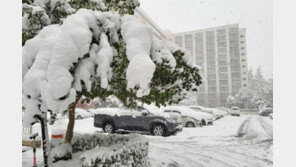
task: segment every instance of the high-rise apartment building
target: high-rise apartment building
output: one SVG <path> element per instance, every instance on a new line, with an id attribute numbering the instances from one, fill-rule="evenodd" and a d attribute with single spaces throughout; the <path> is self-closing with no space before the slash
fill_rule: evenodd
<path id="1" fill-rule="evenodd" d="M 238 23 L 233 25 L 229 25 L 218 27 L 200 30 L 171 34 L 167 34 L 167 38 L 173 40 L 175 43 L 191 52 L 193 61 L 201 67 L 201 72 L 203 76 L 203 83 L 200 88 L 197 101 L 201 105 L 210 107 L 225 106 L 226 100 L 229 95 L 234 95 L 242 88 L 248 86 L 248 68 L 247 63 L 246 40 L 246 29 L 244 28 L 240 29 Z"/>

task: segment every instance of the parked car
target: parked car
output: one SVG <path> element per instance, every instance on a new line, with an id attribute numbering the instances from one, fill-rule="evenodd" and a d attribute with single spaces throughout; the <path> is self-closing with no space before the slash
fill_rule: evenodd
<path id="1" fill-rule="evenodd" d="M 194 110 L 210 114 L 213 116 L 213 120 L 216 120 L 221 118 L 226 115 L 227 115 L 227 112 L 220 110 L 216 108 L 208 108 L 196 105 L 192 105 L 188 107 Z"/>
<path id="2" fill-rule="evenodd" d="M 181 123 L 181 119 L 171 117 L 171 115 L 160 111 L 157 113 L 148 111 L 144 109 L 133 110 L 120 108 L 101 108 L 95 110 L 94 123 L 95 127 L 103 128 L 104 132 L 109 133 L 114 133 L 120 129 L 130 131 L 142 131 L 149 132 L 156 136 L 167 136 L 175 133 L 182 130 L 183 127 Z"/>
<path id="3" fill-rule="evenodd" d="M 93 115 L 91 112 L 80 108 L 76 108 L 75 111 L 75 118 L 78 119 L 83 119 L 92 117 Z"/>
<path id="4" fill-rule="evenodd" d="M 213 122 L 213 116 L 209 114 L 203 112 L 197 111 L 185 106 L 167 106 L 169 107 L 164 107 L 163 110 L 164 112 L 173 113 L 177 113 L 181 115 L 182 117 L 182 122 L 183 126 L 188 127 L 192 127 L 201 126 L 214 123 Z"/>
<path id="5" fill-rule="evenodd" d="M 259 113 L 260 116 L 268 117 L 269 115 L 273 113 L 273 109 L 271 108 L 265 108 L 259 111 Z"/>
<path id="6" fill-rule="evenodd" d="M 240 116 L 240 111 L 239 107 L 231 107 L 230 111 L 229 109 L 229 114 L 232 116 Z"/>

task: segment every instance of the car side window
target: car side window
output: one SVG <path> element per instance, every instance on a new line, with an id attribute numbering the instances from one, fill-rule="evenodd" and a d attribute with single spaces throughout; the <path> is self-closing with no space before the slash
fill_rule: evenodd
<path id="1" fill-rule="evenodd" d="M 164 112 L 172 112 L 169 110 L 164 110 Z"/>

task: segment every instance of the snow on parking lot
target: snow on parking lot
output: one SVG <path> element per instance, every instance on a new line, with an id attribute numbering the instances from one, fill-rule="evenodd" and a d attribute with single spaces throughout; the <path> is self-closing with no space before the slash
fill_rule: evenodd
<path id="1" fill-rule="evenodd" d="M 150 140 L 149 155 L 153 166 L 159 167 L 162 166 L 179 167 L 177 166 L 188 167 L 194 166 L 195 167 L 204 166 L 208 167 L 225 166 L 229 167 L 232 166 L 253 166 L 272 166 L 272 145 L 273 141 L 272 136 L 272 121 L 266 120 L 268 119 L 257 116 L 246 116 L 236 117 L 228 116 L 214 122 L 214 126 L 208 126 L 200 128 L 184 128 L 182 132 L 174 136 L 164 138 L 151 136 L 147 136 Z"/>
<path id="2" fill-rule="evenodd" d="M 233 166 L 237 167 L 244 166 L 248 166 L 252 167 L 257 166 L 272 166 L 273 161 L 272 158 L 273 154 L 272 150 L 273 142 L 273 122 L 268 118 L 257 116 L 245 116 L 237 117 L 227 116 L 214 122 L 214 124 L 208 126 L 193 128 L 185 128 L 180 132 L 173 136 L 165 137 L 160 137 L 148 135 L 144 135 L 150 140 L 149 153 L 149 157 L 153 167 L 169 166 L 170 167 L 195 167 L 204 166 L 208 167 L 225 166 L 229 167 Z M 89 119 L 76 120 L 74 132 L 78 133 L 102 133 L 102 129 L 93 127 L 93 118 L 87 118 Z M 80 156 L 75 154 L 73 156 L 74 160 L 55 163 L 54 166 L 59 166 L 70 167 L 80 166 L 78 158 Z M 30 166 L 32 165 L 32 150 L 29 150 L 23 153 L 23 167 Z M 41 149 L 37 149 L 37 160 L 42 160 L 42 153 Z M 64 128 L 66 128 L 67 120 L 61 121 L 60 124 L 65 124 Z M 36 125 L 33 129 L 35 131 L 40 128 L 40 125 Z M 53 126 L 49 126 L 49 130 L 53 128 Z"/>

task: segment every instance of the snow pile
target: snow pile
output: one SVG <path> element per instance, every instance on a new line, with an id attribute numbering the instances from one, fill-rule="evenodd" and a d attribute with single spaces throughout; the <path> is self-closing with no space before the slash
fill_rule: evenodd
<path id="1" fill-rule="evenodd" d="M 139 85 L 139 89 L 137 92 L 137 97 L 141 97 L 149 94 L 150 90 L 148 86 L 153 76 L 155 69 L 155 65 L 150 57 L 150 51 L 152 43 L 152 39 L 153 33 L 151 29 L 134 16 L 128 15 L 122 16 L 122 26 L 121 33 L 126 44 L 126 52 L 129 63 L 126 73 L 127 81 L 127 89 L 132 89 Z"/>
<path id="2" fill-rule="evenodd" d="M 140 135 L 134 134 L 130 134 L 132 135 L 124 136 L 118 135 L 106 136 L 106 140 L 109 136 L 113 138 L 108 140 L 114 141 L 111 145 L 107 144 L 102 144 L 97 147 L 85 152 L 80 156 L 80 160 L 83 166 L 87 167 L 106 166 L 141 166 L 145 167 L 150 165 L 148 158 L 148 140 L 144 137 Z"/>

